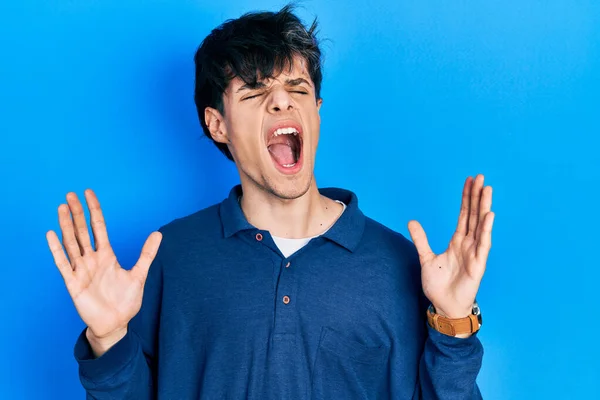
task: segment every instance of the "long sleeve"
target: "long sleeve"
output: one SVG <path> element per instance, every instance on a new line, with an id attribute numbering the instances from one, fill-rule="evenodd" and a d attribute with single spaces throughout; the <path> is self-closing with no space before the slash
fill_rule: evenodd
<path id="1" fill-rule="evenodd" d="M 455 338 L 440 333 L 428 326 L 428 333 L 419 367 L 419 386 L 414 398 L 426 400 L 449 399 L 473 400 L 482 398 L 476 381 L 481 366 L 483 354 L 483 348 L 476 334 L 466 339 Z"/>
<path id="2" fill-rule="evenodd" d="M 75 345 L 74 354 L 79 366 L 80 381 L 86 391 L 88 399 L 134 399 L 139 400 L 156 398 L 156 358 L 157 338 L 162 292 L 162 265 L 159 259 L 160 249 L 150 268 L 144 289 L 142 306 L 138 314 L 129 322 L 127 335 L 99 358 L 95 358 L 85 335 L 85 329 L 80 335 Z"/>
<path id="3" fill-rule="evenodd" d="M 430 327 L 426 318 L 426 310 L 430 303 L 423 291 L 419 289 L 419 308 L 420 328 L 417 334 L 422 337 L 422 352 L 420 358 L 418 370 L 418 380 L 413 397 L 414 400 L 477 400 L 482 399 L 476 380 L 482 364 L 483 354 L 483 348 L 477 333 L 465 339 L 448 336 L 441 333 Z M 416 282 L 415 287 L 422 287 L 421 276 L 421 269 L 416 250 L 413 245 L 412 260 L 413 270 Z"/>

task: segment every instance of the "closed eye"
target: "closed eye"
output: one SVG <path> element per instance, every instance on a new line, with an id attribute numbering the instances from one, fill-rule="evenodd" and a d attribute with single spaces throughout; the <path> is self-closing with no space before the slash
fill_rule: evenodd
<path id="1" fill-rule="evenodd" d="M 246 97 L 243 99 L 242 100 L 242 101 L 254 98 L 262 95 L 262 93 L 260 93 Z"/>
<path id="2" fill-rule="evenodd" d="M 257 94 L 245 97 L 242 101 L 250 99 L 261 96 L 264 93 L 259 93 Z M 292 93 L 296 93 L 304 95 L 310 94 L 308 92 L 302 91 L 292 91 Z"/>

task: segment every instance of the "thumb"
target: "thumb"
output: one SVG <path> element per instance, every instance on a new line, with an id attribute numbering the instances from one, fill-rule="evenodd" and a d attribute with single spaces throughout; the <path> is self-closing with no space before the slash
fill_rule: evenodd
<path id="1" fill-rule="evenodd" d="M 427 259 L 434 255 L 429 245 L 425 232 L 419 222 L 413 220 L 408 223 L 408 229 L 411 237 L 419 255 L 419 257 L 422 262 Z"/>
<path id="2" fill-rule="evenodd" d="M 148 274 L 149 269 L 158 251 L 160 244 L 162 240 L 162 234 L 157 231 L 150 234 L 145 243 L 142 249 L 140 257 L 137 262 L 131 270 L 137 279 L 144 283 Z"/>

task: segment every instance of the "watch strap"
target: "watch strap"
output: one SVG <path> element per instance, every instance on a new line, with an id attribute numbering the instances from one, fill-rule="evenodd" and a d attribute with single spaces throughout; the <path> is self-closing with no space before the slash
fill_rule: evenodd
<path id="1" fill-rule="evenodd" d="M 469 315 L 468 317 L 456 319 L 451 319 L 438 314 L 432 313 L 429 308 L 427 311 L 427 318 L 430 326 L 441 333 L 450 336 L 455 336 L 461 334 L 472 334 L 476 332 L 480 329 L 479 321 L 477 316 L 473 314 Z"/>

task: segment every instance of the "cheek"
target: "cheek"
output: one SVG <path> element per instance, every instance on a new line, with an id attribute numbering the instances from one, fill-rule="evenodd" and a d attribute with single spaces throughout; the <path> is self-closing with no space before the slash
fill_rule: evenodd
<path id="1" fill-rule="evenodd" d="M 234 127 L 233 134 L 230 136 L 231 144 L 239 158 L 248 159 L 259 157 L 263 146 L 259 139 L 260 137 L 260 127 L 251 127 L 247 124 L 243 125 Z"/>
<path id="2" fill-rule="evenodd" d="M 311 147 L 316 148 L 319 140 L 320 132 L 320 118 L 318 114 L 316 114 L 310 121 L 311 141 Z"/>

